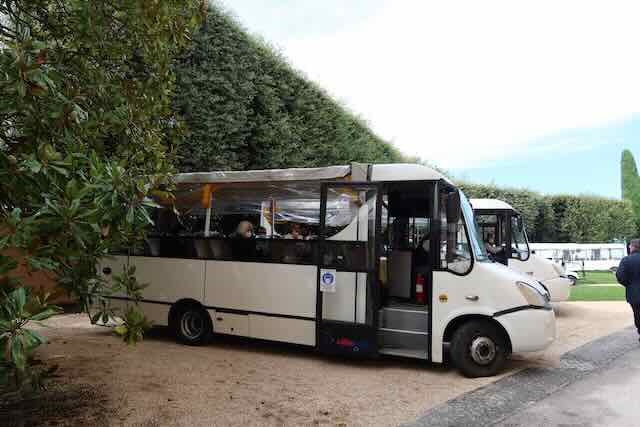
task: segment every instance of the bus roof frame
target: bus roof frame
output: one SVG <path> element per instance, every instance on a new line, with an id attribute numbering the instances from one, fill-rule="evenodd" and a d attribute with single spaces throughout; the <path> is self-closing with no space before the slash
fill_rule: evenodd
<path id="1" fill-rule="evenodd" d="M 349 165 L 343 165 L 313 168 L 266 169 L 262 170 L 234 171 L 220 171 L 181 173 L 173 176 L 175 183 L 180 184 L 246 183 L 271 181 L 276 182 L 299 181 L 323 181 L 342 180 L 354 182 L 417 181 L 444 181 L 450 185 L 456 187 L 450 180 L 438 171 L 427 166 L 416 164 L 375 164 L 353 163 Z"/>

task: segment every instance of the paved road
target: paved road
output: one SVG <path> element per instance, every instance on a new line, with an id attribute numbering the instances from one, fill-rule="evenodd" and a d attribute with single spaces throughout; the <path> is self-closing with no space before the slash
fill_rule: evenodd
<path id="1" fill-rule="evenodd" d="M 639 406 L 640 388 L 640 343 L 638 348 L 627 353 L 614 361 L 606 368 L 590 375 L 537 402 L 515 415 L 507 418 L 497 425 L 507 427 L 528 426 L 640 426 L 640 410 Z"/>
<path id="2" fill-rule="evenodd" d="M 628 327 L 620 331 L 598 339 L 566 353 L 562 356 L 558 367 L 529 368 L 450 400 L 443 404 L 431 409 L 406 427 L 449 427 L 489 425 L 514 426 L 538 426 L 621 425 L 640 426 L 640 411 L 637 397 L 640 393 L 640 346 L 635 328 Z"/>

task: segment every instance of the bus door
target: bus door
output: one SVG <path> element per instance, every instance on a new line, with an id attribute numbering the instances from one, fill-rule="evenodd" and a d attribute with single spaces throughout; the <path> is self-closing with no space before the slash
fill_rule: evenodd
<path id="1" fill-rule="evenodd" d="M 380 202 L 378 186 L 370 184 L 333 182 L 323 184 L 321 195 L 320 246 L 318 256 L 318 279 L 316 315 L 317 319 L 317 345 L 320 351 L 333 354 L 370 355 L 377 353 L 376 331 L 377 313 L 380 297 L 377 275 L 380 251 L 379 246 Z"/>

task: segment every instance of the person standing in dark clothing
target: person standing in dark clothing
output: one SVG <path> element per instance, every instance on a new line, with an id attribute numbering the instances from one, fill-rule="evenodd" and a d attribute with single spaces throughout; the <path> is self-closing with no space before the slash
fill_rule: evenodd
<path id="1" fill-rule="evenodd" d="M 623 285 L 626 289 L 626 301 L 630 304 L 634 314 L 635 325 L 640 336 L 640 239 L 635 239 L 630 242 L 629 246 L 630 254 L 622 259 L 616 272 L 616 276 L 619 283 Z"/>

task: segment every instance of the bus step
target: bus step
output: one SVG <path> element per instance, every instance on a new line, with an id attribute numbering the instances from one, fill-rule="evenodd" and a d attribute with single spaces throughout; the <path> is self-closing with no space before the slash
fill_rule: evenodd
<path id="1" fill-rule="evenodd" d="M 392 306 L 390 307 L 383 307 L 379 313 L 379 328 L 423 332 L 427 332 L 428 326 L 428 311 L 416 309 L 416 306 L 404 307 Z"/>
<path id="2" fill-rule="evenodd" d="M 379 351 L 380 354 L 403 357 L 419 359 L 427 360 L 427 351 L 420 349 L 413 349 L 391 348 L 380 348 Z"/>
<path id="3" fill-rule="evenodd" d="M 378 343 L 380 348 L 391 348 L 413 350 L 419 350 L 426 351 L 428 347 L 429 334 L 427 332 L 423 332 L 407 330 L 402 330 L 386 328 L 380 328 L 378 331 Z"/>

